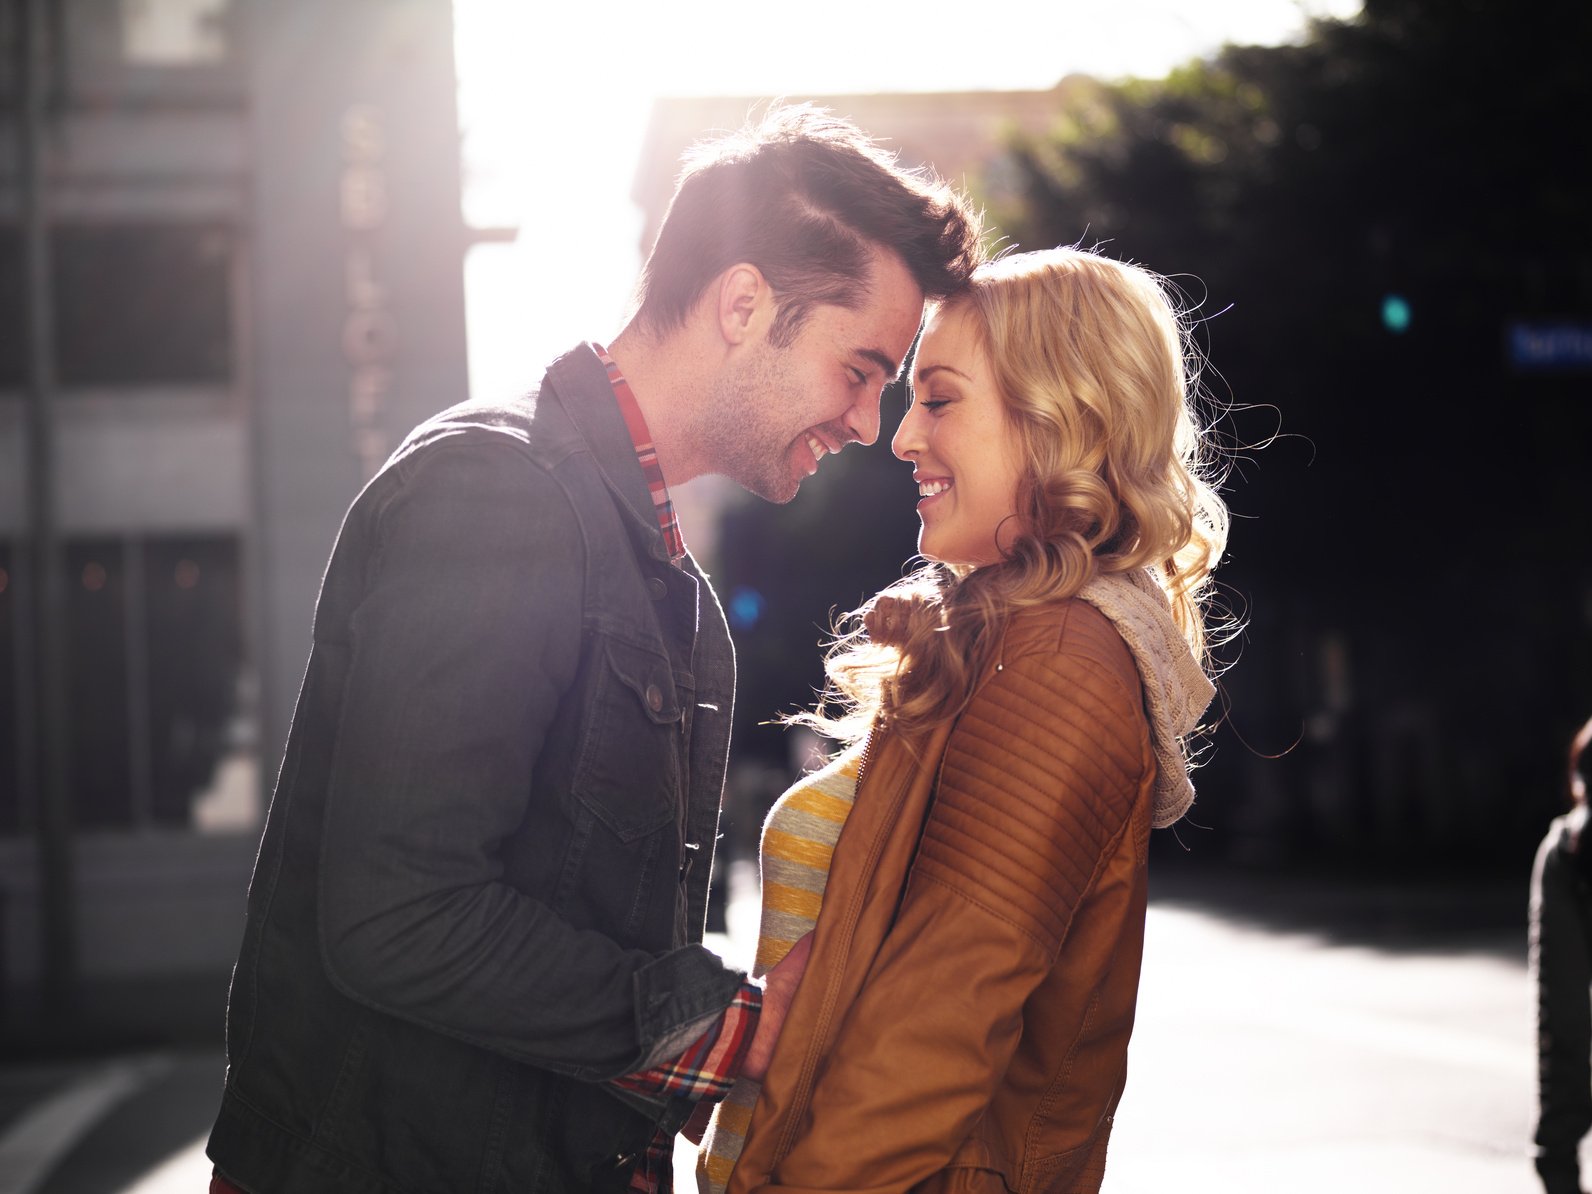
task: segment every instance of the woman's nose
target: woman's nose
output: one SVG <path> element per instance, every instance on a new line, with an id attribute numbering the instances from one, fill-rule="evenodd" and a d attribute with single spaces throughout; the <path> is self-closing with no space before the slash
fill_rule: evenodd
<path id="1" fill-rule="evenodd" d="M 921 449 L 921 433 L 919 427 L 918 406 L 915 404 L 907 409 L 891 441 L 891 450 L 897 458 L 905 461 Z"/>

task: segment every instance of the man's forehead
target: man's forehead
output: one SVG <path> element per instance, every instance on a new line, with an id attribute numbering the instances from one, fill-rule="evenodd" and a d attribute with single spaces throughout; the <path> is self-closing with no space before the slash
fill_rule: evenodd
<path id="1" fill-rule="evenodd" d="M 871 293 L 866 315 L 861 322 L 865 329 L 858 339 L 856 353 L 879 367 L 887 376 L 894 377 L 898 375 L 921 326 L 924 310 L 924 297 L 915 282 L 907 274 L 902 284 L 878 287 Z"/>

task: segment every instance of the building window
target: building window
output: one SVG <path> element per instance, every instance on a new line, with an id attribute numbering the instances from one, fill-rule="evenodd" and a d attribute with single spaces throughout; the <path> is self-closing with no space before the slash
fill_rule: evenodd
<path id="1" fill-rule="evenodd" d="M 71 790 L 75 824 L 87 829 L 130 824 L 133 777 L 128 656 L 129 593 L 119 540 L 76 542 L 64 552 L 67 583 L 65 594 L 67 705 L 67 786 Z M 55 666 L 50 660 L 40 659 L 40 666 Z"/>
<path id="2" fill-rule="evenodd" d="M 16 834 L 26 826 L 20 800 L 24 785 L 23 762 L 20 749 L 23 729 L 20 721 L 25 704 L 20 687 L 23 681 L 17 655 L 20 637 L 18 588 L 15 575 L 17 567 L 16 552 L 9 544 L 0 541 L 0 835 Z"/>
<path id="3" fill-rule="evenodd" d="M 142 223 L 61 225 L 50 234 L 56 378 L 65 387 L 105 387 L 174 384 L 227 385 L 232 381 L 234 362 L 234 323 L 231 296 L 236 237 L 231 227 L 219 224 Z M 26 304 L 21 233 L 15 224 L 0 223 L 0 326 L 12 333 L 0 337 L 0 391 L 19 391 L 26 384 Z"/>
<path id="4" fill-rule="evenodd" d="M 24 314 L 24 284 L 20 234 L 15 224 L 0 224 L 0 328 L 6 329 L 6 334 L 0 335 L 0 391 L 21 390 L 25 380 L 25 346 L 28 334 Z"/>
<path id="5" fill-rule="evenodd" d="M 228 55 L 227 22 L 228 0 L 120 0 L 123 57 L 130 65 L 172 67 L 215 64 L 225 61 Z"/>
<path id="6" fill-rule="evenodd" d="M 254 696 L 244 648 L 241 581 L 237 540 L 228 538 L 148 539 L 142 546 L 148 656 L 147 679 L 149 735 L 149 817 L 159 824 L 191 824 L 200 829 L 252 828 L 258 821 L 258 767 L 255 757 Z"/>
<path id="7" fill-rule="evenodd" d="M 86 831 L 186 826 L 206 833 L 253 829 L 259 823 L 260 807 L 252 672 L 246 658 L 238 541 L 226 536 L 86 539 L 69 542 L 63 553 L 65 659 L 36 663 L 61 668 L 67 684 L 66 775 L 75 828 Z M 0 697 L 0 775 L 39 774 L 39 760 L 22 760 L 15 681 L 9 706 Z M 25 830 L 37 815 L 16 784 L 0 788 L 0 833 Z M 10 584 L 1 594 L 0 665 L 16 675 L 13 626 L 20 585 Z"/>
<path id="8" fill-rule="evenodd" d="M 20 49 L 20 5 L 8 2 L 0 4 L 0 102 L 13 111 L 18 107 L 17 81 L 16 74 Z"/>
<path id="9" fill-rule="evenodd" d="M 51 236 L 57 376 L 64 387 L 164 384 L 226 384 L 231 380 L 233 364 L 231 278 L 233 237 L 227 228 L 210 225 L 167 224 L 58 226 Z"/>

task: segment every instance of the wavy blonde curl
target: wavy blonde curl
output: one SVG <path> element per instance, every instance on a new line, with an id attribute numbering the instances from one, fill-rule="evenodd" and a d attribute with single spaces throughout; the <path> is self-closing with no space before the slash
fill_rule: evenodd
<path id="1" fill-rule="evenodd" d="M 977 568 L 930 564 L 891 586 L 842 619 L 825 662 L 829 685 L 816 710 L 787 719 L 853 742 L 879 717 L 910 739 L 963 708 L 992 659 L 1008 619 L 1018 611 L 1075 596 L 1095 575 L 1149 568 L 1167 594 L 1177 625 L 1209 671 L 1206 618 L 1210 578 L 1227 541 L 1227 510 L 1214 488 L 1215 454 L 1195 415 L 1198 361 L 1176 293 L 1164 278 L 1146 269 L 1073 247 L 1004 256 L 977 269 L 966 286 L 939 304 L 938 318 L 966 317 L 987 360 L 1024 459 L 1018 487 L 1015 530 L 1001 528 L 1002 560 Z"/>

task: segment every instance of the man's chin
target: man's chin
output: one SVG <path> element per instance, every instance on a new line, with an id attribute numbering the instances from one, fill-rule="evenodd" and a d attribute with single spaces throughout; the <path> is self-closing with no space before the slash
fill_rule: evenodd
<path id="1" fill-rule="evenodd" d="M 752 490 L 758 496 L 774 504 L 786 504 L 793 500 L 799 491 L 801 483 L 805 478 L 788 477 L 783 479 L 778 486 L 766 486 L 761 489 Z"/>
<path id="2" fill-rule="evenodd" d="M 721 454 L 719 473 L 753 495 L 774 504 L 786 504 L 794 498 L 809 474 L 810 458 L 804 447 L 800 452 L 788 446 L 785 451 L 756 453 L 749 451 Z"/>
<path id="3" fill-rule="evenodd" d="M 783 470 L 771 470 L 757 477 L 741 481 L 742 486 L 760 498 L 775 504 L 788 504 L 797 494 L 809 473 L 792 463 L 788 457 L 781 462 Z"/>
<path id="4" fill-rule="evenodd" d="M 727 472 L 722 474 L 741 488 L 754 496 L 774 504 L 787 504 L 795 497 L 804 478 L 791 475 L 769 475 L 747 476 Z"/>

